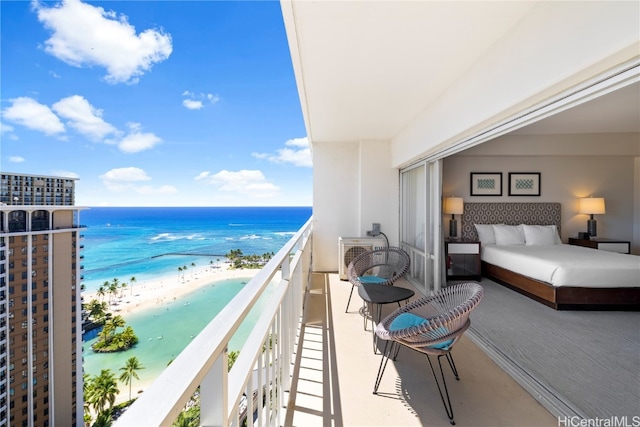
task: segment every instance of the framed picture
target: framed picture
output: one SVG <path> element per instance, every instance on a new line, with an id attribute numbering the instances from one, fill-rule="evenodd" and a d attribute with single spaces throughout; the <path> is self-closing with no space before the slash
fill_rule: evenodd
<path id="1" fill-rule="evenodd" d="M 502 196 L 502 173 L 471 172 L 470 177 L 470 196 Z"/>
<path id="2" fill-rule="evenodd" d="M 523 172 L 519 173 L 509 173 L 509 196 L 540 196 L 541 192 L 540 179 L 541 174 L 533 172 Z"/>

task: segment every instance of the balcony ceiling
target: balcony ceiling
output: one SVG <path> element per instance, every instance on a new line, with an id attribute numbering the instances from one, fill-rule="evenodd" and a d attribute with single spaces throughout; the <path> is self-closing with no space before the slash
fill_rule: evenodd
<path id="1" fill-rule="evenodd" d="M 436 103 L 446 90 L 490 48 L 508 34 L 535 5 L 535 1 L 501 2 L 403 1 L 350 1 L 297 1 L 283 6 L 302 106 L 310 139 L 314 142 L 393 139 L 431 103 Z M 635 84 L 623 93 L 612 94 L 587 106 L 535 124 L 522 133 L 560 133 L 624 131 L 640 131 L 639 85 Z"/>

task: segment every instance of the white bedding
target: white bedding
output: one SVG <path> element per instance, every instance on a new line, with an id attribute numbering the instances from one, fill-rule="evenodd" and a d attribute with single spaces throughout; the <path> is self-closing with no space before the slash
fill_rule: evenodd
<path id="1" fill-rule="evenodd" d="M 482 260 L 486 262 L 537 280 L 557 286 L 565 286 L 601 288 L 628 287 L 640 287 L 640 256 L 615 253 L 566 244 L 550 245 L 506 245 L 484 244 L 482 248 Z"/>

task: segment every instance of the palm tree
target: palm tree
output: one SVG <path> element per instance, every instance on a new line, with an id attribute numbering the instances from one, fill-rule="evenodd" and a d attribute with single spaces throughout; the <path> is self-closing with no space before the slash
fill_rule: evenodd
<path id="1" fill-rule="evenodd" d="M 192 262 L 191 265 L 191 277 L 193 280 L 193 271 L 196 265 L 195 262 Z"/>
<path id="2" fill-rule="evenodd" d="M 108 284 L 109 293 L 113 295 L 113 297 L 117 297 L 119 285 L 119 280 L 116 278 L 114 278 L 111 283 Z"/>
<path id="3" fill-rule="evenodd" d="M 110 369 L 103 369 L 99 375 L 90 380 L 90 384 L 88 387 L 88 401 L 92 406 L 98 415 L 103 412 L 107 403 L 109 404 L 109 408 L 112 407 L 119 392 L 115 376 Z"/>
<path id="4" fill-rule="evenodd" d="M 180 279 L 183 268 L 182 270 L 182 267 L 178 267 L 179 275 L 179 281 Z"/>
<path id="5" fill-rule="evenodd" d="M 126 282 L 124 282 L 120 284 L 120 297 L 122 297 L 124 296 L 124 292 L 127 286 L 128 286 Z"/>
<path id="6" fill-rule="evenodd" d="M 133 275 L 130 279 L 131 284 L 130 291 L 130 292 L 132 296 L 133 289 L 133 285 L 136 281 L 136 277 L 134 276 Z"/>
<path id="7" fill-rule="evenodd" d="M 108 288 L 109 282 L 105 280 L 104 284 L 99 287 L 96 294 L 100 299 L 104 298 L 104 297 L 106 293 L 106 289 Z"/>
<path id="8" fill-rule="evenodd" d="M 88 312 L 88 316 L 96 322 L 99 323 L 103 323 L 106 317 L 108 307 L 106 302 L 100 302 L 97 300 L 93 299 L 86 305 L 86 309 Z"/>
<path id="9" fill-rule="evenodd" d="M 138 370 L 146 369 L 135 356 L 128 359 L 125 366 L 120 368 L 121 374 L 119 379 L 126 385 L 129 385 L 129 400 L 131 400 L 131 394 L 132 382 L 133 378 L 138 379 L 139 381 Z"/>

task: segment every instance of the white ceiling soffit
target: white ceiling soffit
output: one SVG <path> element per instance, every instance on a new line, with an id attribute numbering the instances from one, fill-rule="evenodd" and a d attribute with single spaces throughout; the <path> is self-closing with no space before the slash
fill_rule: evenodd
<path id="1" fill-rule="evenodd" d="M 375 140 L 391 139 L 451 85 L 489 48 L 514 26 L 536 3 L 531 1 L 497 2 L 413 1 L 354 1 L 298 1 L 287 4 L 294 20 L 295 41 L 300 53 L 300 62 L 293 65 L 303 77 L 301 100 L 310 138 L 316 143 L 326 141 Z"/>

